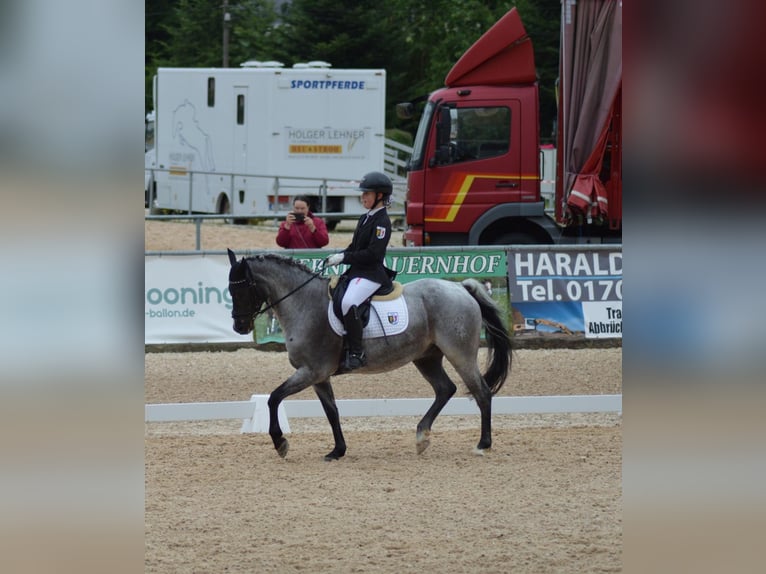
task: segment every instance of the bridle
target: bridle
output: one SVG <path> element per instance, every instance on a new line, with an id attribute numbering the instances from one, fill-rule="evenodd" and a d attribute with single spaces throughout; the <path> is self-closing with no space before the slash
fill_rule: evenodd
<path id="1" fill-rule="evenodd" d="M 255 311 L 246 311 L 237 313 L 232 309 L 231 317 L 236 321 L 242 321 L 254 319 L 260 312 L 257 308 Z M 250 292 L 248 295 L 257 296 L 255 291 L 256 287 L 255 282 L 251 281 L 247 278 L 236 281 L 229 281 L 229 292 L 233 294 L 232 286 L 237 285 L 241 285 L 247 283 L 247 287 L 248 291 L 252 291 L 252 295 Z M 264 303 L 260 303 L 259 308 Z"/>
<path id="2" fill-rule="evenodd" d="M 325 269 L 325 261 L 322 261 L 317 272 L 314 272 L 308 279 L 286 294 L 275 301 L 262 308 L 263 304 L 262 302 L 254 312 L 247 311 L 236 314 L 232 308 L 232 318 L 236 320 L 253 320 L 259 315 L 264 313 L 273 308 L 286 299 L 294 294 L 314 279 L 324 273 Z M 229 289 L 231 293 L 231 285 L 240 285 L 246 283 L 248 289 L 252 295 L 257 297 L 255 281 L 248 277 L 237 281 L 229 281 Z"/>

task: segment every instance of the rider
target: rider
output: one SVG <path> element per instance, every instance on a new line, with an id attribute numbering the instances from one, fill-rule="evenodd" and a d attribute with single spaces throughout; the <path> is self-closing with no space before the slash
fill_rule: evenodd
<path id="1" fill-rule="evenodd" d="M 358 188 L 362 193 L 361 199 L 363 206 L 369 211 L 360 217 L 350 245 L 342 252 L 327 257 L 326 264 L 330 266 L 346 263 L 351 266 L 345 273 L 348 277 L 348 286 L 341 303 L 346 339 L 347 351 L 343 370 L 351 370 L 364 366 L 367 361 L 362 343 L 363 326 L 358 311 L 358 306 L 373 295 L 382 286 L 390 287 L 392 276 L 384 265 L 385 252 L 391 236 L 391 224 L 386 208 L 389 203 L 392 192 L 392 183 L 388 176 L 379 172 L 370 172 L 363 176 Z"/>

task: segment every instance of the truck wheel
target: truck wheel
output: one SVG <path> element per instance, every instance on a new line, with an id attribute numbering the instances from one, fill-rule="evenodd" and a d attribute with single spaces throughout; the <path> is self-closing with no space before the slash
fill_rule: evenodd
<path id="1" fill-rule="evenodd" d="M 527 245 L 532 245 L 540 243 L 540 241 L 534 237 L 524 232 L 511 232 L 502 234 L 492 240 L 490 244 L 495 245 L 512 245 L 516 244 Z"/>
<path id="2" fill-rule="evenodd" d="M 165 209 L 156 207 L 155 203 L 156 201 L 156 196 L 154 193 L 149 200 L 149 213 L 152 215 L 161 215 L 171 212 Z"/>
<path id="3" fill-rule="evenodd" d="M 232 212 L 231 206 L 227 197 L 223 196 L 220 201 L 219 215 L 226 215 Z M 234 221 L 227 219 L 223 219 L 224 223 L 228 224 Z"/>
<path id="4" fill-rule="evenodd" d="M 226 215 L 232 213 L 232 209 L 229 201 L 227 197 L 223 196 L 221 199 L 220 204 L 219 215 Z M 250 222 L 248 218 L 235 218 L 231 220 L 225 219 L 224 222 L 227 223 L 232 223 L 235 225 L 246 225 Z"/>
<path id="5" fill-rule="evenodd" d="M 155 204 L 157 197 L 156 189 L 156 185 L 151 185 L 149 189 L 146 192 L 146 207 L 148 208 L 151 215 L 159 215 L 164 214 L 165 210 L 156 207 Z"/>

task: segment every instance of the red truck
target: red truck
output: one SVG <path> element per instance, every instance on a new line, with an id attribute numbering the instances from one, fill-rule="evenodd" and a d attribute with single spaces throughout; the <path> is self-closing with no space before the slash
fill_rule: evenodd
<path id="1" fill-rule="evenodd" d="M 588 0 L 562 1 L 555 186 L 548 206 L 541 192 L 542 157 L 539 134 L 538 91 L 532 44 L 514 7 L 468 49 L 447 74 L 444 87 L 428 95 L 408 166 L 404 246 L 595 243 L 620 243 L 622 226 L 621 115 L 622 74 L 621 41 L 622 6 L 620 1 Z M 396 106 L 400 117 L 413 116 L 413 102 Z"/>

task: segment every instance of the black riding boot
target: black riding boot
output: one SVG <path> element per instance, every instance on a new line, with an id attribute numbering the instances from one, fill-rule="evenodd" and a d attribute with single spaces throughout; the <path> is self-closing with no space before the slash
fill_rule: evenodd
<path id="1" fill-rule="evenodd" d="M 346 343 L 347 349 L 345 361 L 343 366 L 345 371 L 353 370 L 364 366 L 367 362 L 362 343 L 363 328 L 361 319 L 358 314 L 357 306 L 352 306 L 343 318 L 343 321 L 346 332 Z"/>

